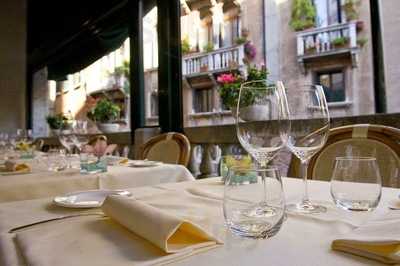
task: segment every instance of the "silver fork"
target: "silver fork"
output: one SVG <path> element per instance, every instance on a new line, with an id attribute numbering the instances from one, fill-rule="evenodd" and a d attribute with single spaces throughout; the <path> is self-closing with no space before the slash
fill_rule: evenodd
<path id="1" fill-rule="evenodd" d="M 7 232 L 12 233 L 18 231 L 18 230 L 26 228 L 40 224 L 47 223 L 52 221 L 56 221 L 65 219 L 83 216 L 91 216 L 95 215 L 103 217 L 105 217 L 107 216 L 103 213 L 86 213 L 82 214 L 77 214 L 64 216 L 43 220 L 25 225 L 20 226 L 12 228 Z"/>

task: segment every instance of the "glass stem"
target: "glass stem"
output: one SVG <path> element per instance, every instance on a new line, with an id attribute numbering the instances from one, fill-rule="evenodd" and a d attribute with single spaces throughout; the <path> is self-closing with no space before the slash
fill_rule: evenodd
<path id="1" fill-rule="evenodd" d="M 264 203 L 265 205 L 267 202 L 267 195 L 266 178 L 266 174 L 263 170 L 261 173 L 262 173 L 261 177 L 262 179 L 264 191 L 263 195 Z M 258 168 L 261 169 L 267 169 L 268 167 L 268 162 L 257 162 L 258 164 Z"/>
<path id="2" fill-rule="evenodd" d="M 303 179 L 304 187 L 304 192 L 302 201 L 302 205 L 306 205 L 310 204 L 310 202 L 308 194 L 308 183 L 307 176 L 308 160 L 306 161 L 302 161 L 301 163 L 301 167 Z"/>

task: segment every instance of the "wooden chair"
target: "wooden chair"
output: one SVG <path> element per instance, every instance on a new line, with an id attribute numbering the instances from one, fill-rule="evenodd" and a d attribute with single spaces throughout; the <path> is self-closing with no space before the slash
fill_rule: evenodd
<path id="1" fill-rule="evenodd" d="M 88 143 L 90 145 L 94 145 L 97 141 L 98 140 L 102 140 L 107 142 L 107 137 L 104 135 L 98 135 L 96 136 L 95 136 L 91 138 L 90 139 Z"/>
<path id="2" fill-rule="evenodd" d="M 186 136 L 180 133 L 172 132 L 161 134 L 151 138 L 141 147 L 139 155 L 140 159 L 146 159 L 165 162 L 163 163 L 179 164 L 187 166 L 190 156 L 190 143 Z"/>
<path id="3" fill-rule="evenodd" d="M 326 145 L 315 155 L 311 158 L 308 168 L 308 178 L 312 179 L 316 179 L 329 181 L 332 175 L 335 159 L 336 157 L 347 156 L 369 156 L 376 157 L 384 186 L 400 187 L 400 176 L 399 172 L 400 166 L 400 129 L 381 125 L 367 124 L 357 124 L 330 129 L 329 136 Z M 293 156 L 289 170 L 289 176 L 300 177 L 300 161 Z"/>
<path id="4" fill-rule="evenodd" d="M 36 150 L 38 151 L 42 151 L 44 147 L 45 142 L 44 141 L 44 140 L 39 138 L 39 139 L 34 140 L 33 145 L 34 145 Z"/>

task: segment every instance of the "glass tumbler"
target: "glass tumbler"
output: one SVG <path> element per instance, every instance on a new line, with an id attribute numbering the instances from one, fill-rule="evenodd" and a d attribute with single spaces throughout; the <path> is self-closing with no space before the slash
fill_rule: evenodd
<path id="1" fill-rule="evenodd" d="M 338 157 L 336 159 L 331 181 L 331 194 L 337 207 L 351 211 L 371 211 L 375 209 L 379 203 L 381 195 L 382 180 L 376 158 L 372 157 Z"/>
<path id="2" fill-rule="evenodd" d="M 268 238 L 274 236 L 280 229 L 284 219 L 285 207 L 284 195 L 281 178 L 277 169 L 263 169 L 232 167 L 229 171 L 228 177 L 225 181 L 223 208 L 226 226 L 234 233 L 241 236 L 253 238 Z M 252 175 L 255 178 L 244 178 Z"/>

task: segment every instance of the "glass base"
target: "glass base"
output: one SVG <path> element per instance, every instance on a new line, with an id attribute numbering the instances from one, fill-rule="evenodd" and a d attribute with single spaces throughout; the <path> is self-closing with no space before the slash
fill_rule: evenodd
<path id="1" fill-rule="evenodd" d="M 286 211 L 290 213 L 312 214 L 319 213 L 323 213 L 327 212 L 327 208 L 321 205 L 314 204 L 310 202 L 304 203 L 305 202 L 300 202 L 302 203 L 290 204 L 286 205 Z"/>

